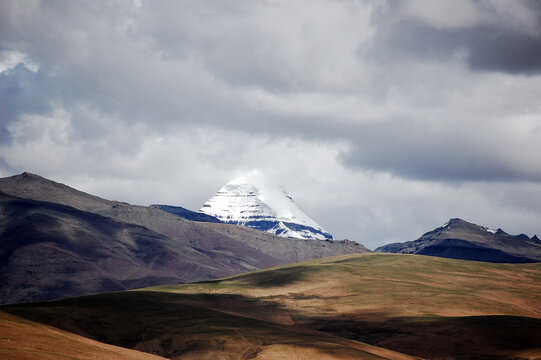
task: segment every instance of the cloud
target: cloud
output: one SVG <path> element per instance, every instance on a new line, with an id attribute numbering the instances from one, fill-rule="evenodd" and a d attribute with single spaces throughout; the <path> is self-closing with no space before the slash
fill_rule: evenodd
<path id="1" fill-rule="evenodd" d="M 21 64 L 27 69 L 33 72 L 37 72 L 39 68 L 37 65 L 30 60 L 28 58 L 25 54 L 17 51 L 4 50 L 0 50 L 0 74 L 14 68 L 18 65 Z"/>
<path id="2" fill-rule="evenodd" d="M 219 4 L 207 1 L 200 2 L 196 5 L 171 1 L 162 2 L 158 5 L 149 3 L 141 10 L 139 32 L 151 37 L 153 48 L 168 57 L 177 58 L 192 57 L 201 62 L 210 73 L 231 86 L 261 87 L 278 91 L 312 88 L 349 86 L 359 68 L 354 55 L 358 46 L 372 37 L 373 29 L 369 21 L 371 7 L 355 2 L 345 2 L 341 3 L 317 0 L 308 5 L 304 2 L 256 2 L 244 1 Z"/>
<path id="3" fill-rule="evenodd" d="M 407 0 L 395 5 L 402 17 L 410 19 L 438 30 L 446 30 L 474 28 L 478 26 L 489 25 L 497 27 L 504 30 L 533 35 L 539 35 L 541 31 L 538 14 L 541 7 L 534 1 L 515 1 L 511 2 L 503 0 L 458 0 L 451 3 L 442 1 L 418 0 Z"/>
<path id="4" fill-rule="evenodd" d="M 526 73 L 533 72 L 537 73 L 541 72 L 541 33 L 534 36 L 524 34 L 509 32 L 500 33 L 494 32 L 494 28 L 481 28 L 476 33 L 470 34 L 468 45 L 469 49 L 468 63 L 471 69 L 485 71 L 500 71 L 512 73 Z"/>
<path id="5" fill-rule="evenodd" d="M 534 2 L 519 1 L 509 2 L 496 0 L 492 1 L 483 1 L 463 0 L 450 3 L 420 0 L 411 0 L 396 5 L 390 10 L 384 13 L 380 13 L 376 21 L 383 22 L 386 26 L 380 26 L 369 51 L 377 52 L 380 58 L 395 59 L 403 56 L 419 59 L 427 57 L 443 61 L 461 53 L 470 69 L 476 71 L 496 71 L 512 73 L 537 73 L 541 71 L 541 7 Z M 384 15 L 392 20 L 383 20 Z"/>
<path id="6" fill-rule="evenodd" d="M 494 130 L 488 121 L 482 126 L 447 126 L 440 128 L 433 128 L 429 121 L 417 121 L 409 119 L 402 119 L 360 127 L 354 136 L 353 147 L 342 154 L 343 163 L 347 166 L 358 167 L 383 172 L 388 172 L 405 178 L 439 181 L 526 181 L 541 182 L 541 167 L 531 156 L 537 153 L 539 140 L 541 140 L 541 130 L 535 119 L 531 118 L 532 133 L 505 131 L 514 121 L 519 123 L 522 119 L 510 119 L 507 125 L 501 125 L 500 129 Z M 465 121 L 457 120 L 456 122 L 463 125 Z M 526 123 L 531 122 L 524 118 Z"/>
<path id="7" fill-rule="evenodd" d="M 537 96 L 541 93 L 539 5 L 534 1 L 461 1 L 454 3 L 431 1 L 378 2 L 366 1 L 141 1 L 47 2 L 29 0 L 0 2 L 0 174 L 4 176 L 30 170 L 105 197 L 143 204 L 162 202 L 196 209 L 227 181 L 254 170 L 285 186 L 303 211 L 338 237 L 347 237 L 376 245 L 389 240 L 408 240 L 456 215 L 487 225 L 534 232 L 541 210 L 531 202 L 540 202 L 541 163 L 537 144 L 541 142 L 540 106 Z"/>
<path id="8" fill-rule="evenodd" d="M 474 1 L 468 0 L 459 0 L 452 3 L 446 2 L 438 2 L 427 0 L 410 0 L 403 3 L 403 10 L 406 15 L 437 29 L 450 29 L 468 27 L 478 24 L 482 18 L 482 14 L 479 10 Z"/>

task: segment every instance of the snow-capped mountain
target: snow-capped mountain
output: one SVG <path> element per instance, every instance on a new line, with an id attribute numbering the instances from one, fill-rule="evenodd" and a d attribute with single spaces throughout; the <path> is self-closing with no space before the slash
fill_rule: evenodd
<path id="1" fill-rule="evenodd" d="M 206 202 L 200 210 L 203 213 L 213 216 L 226 223 L 241 225 L 272 233 L 284 237 L 325 240 L 334 238 L 326 231 L 297 207 L 292 198 L 283 188 L 260 184 L 256 185 L 244 178 L 239 178 L 230 182 L 223 187 L 210 199 Z"/>

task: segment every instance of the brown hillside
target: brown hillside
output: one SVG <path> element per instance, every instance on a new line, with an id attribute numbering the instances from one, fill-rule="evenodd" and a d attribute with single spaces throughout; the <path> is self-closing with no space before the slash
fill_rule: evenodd
<path id="1" fill-rule="evenodd" d="M 0 359 L 19 360 L 58 360 L 62 359 L 83 360 L 105 359 L 112 360 L 159 360 L 164 358 L 142 352 L 106 344 L 41 324 L 10 315 L 0 311 Z"/>

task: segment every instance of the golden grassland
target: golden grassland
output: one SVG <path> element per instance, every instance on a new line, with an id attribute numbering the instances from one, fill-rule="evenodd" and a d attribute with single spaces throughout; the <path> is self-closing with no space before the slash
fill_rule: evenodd
<path id="1" fill-rule="evenodd" d="M 145 289 L 186 295 L 185 303 L 281 324 L 301 326 L 431 359 L 471 359 L 475 358 L 500 359 L 541 359 L 541 264 L 500 264 L 457 260 L 425 256 L 388 254 L 364 254 L 343 256 L 316 260 L 264 270 L 217 281 L 177 286 L 164 286 Z"/>
<path id="2" fill-rule="evenodd" d="M 163 358 L 146 353 L 105 344 L 77 335 L 38 323 L 26 320 L 0 311 L 0 359 L 32 360 L 75 359 L 86 360 L 97 359 L 126 360 L 130 359 L 139 360 L 158 360 Z"/>
<path id="3" fill-rule="evenodd" d="M 191 284 L 152 287 L 135 291 L 106 294 L 24 305 L 6 306 L 0 309 L 8 313 L 105 343 L 146 352 L 172 359 L 408 359 L 415 357 L 430 359 L 541 359 L 541 264 L 498 264 L 455 260 L 423 256 L 387 254 L 360 254 L 321 259 L 263 270 L 220 280 Z"/>
<path id="4" fill-rule="evenodd" d="M 333 316 L 352 313 L 384 313 L 390 316 L 462 316 L 509 315 L 541 318 L 541 264 L 499 264 L 458 260 L 414 255 L 366 254 L 362 255 L 350 255 L 321 259 L 254 272 L 221 280 L 192 284 L 151 287 L 143 290 L 184 294 L 237 295 L 280 306 L 287 310 L 292 310 L 298 316 Z"/>

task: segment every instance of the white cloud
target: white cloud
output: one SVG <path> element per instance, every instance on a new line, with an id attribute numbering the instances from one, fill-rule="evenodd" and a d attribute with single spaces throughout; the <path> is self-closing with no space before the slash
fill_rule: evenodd
<path id="1" fill-rule="evenodd" d="M 19 163 L 32 168 L 46 168 L 53 171 L 63 168 L 67 162 L 69 154 L 71 125 L 69 115 L 62 111 L 59 111 L 49 116 L 45 115 L 24 115 L 16 122 L 10 124 L 7 128 L 11 136 L 12 141 L 11 144 L 5 144 L 0 147 L 3 159 L 11 166 L 17 166 Z"/>
<path id="2" fill-rule="evenodd" d="M 39 70 L 39 66 L 31 60 L 29 58 L 26 54 L 18 51 L 4 50 L 0 50 L 0 74 L 13 68 L 20 64 L 24 65 L 27 69 L 33 72 L 37 72 Z"/>

